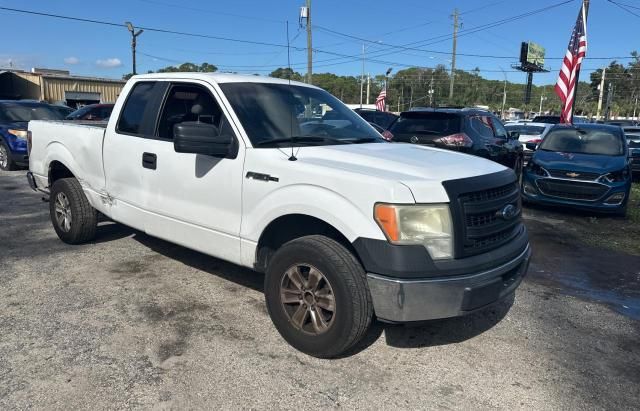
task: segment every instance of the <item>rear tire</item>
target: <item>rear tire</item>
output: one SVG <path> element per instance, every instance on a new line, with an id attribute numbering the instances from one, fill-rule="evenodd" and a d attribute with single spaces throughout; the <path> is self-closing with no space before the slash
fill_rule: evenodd
<path id="1" fill-rule="evenodd" d="M 7 171 L 12 171 L 17 170 L 17 166 L 11 157 L 11 153 L 8 147 L 4 141 L 0 140 L 0 169 Z"/>
<path id="2" fill-rule="evenodd" d="M 312 235 L 290 241 L 277 250 L 269 263 L 265 278 L 265 295 L 268 311 L 276 328 L 284 339 L 297 350 L 317 358 L 329 358 L 338 356 L 351 348 L 364 337 L 371 323 L 373 315 L 373 306 L 364 270 L 356 258 L 344 246 L 332 239 L 319 235 Z"/>
<path id="3" fill-rule="evenodd" d="M 80 244 L 92 240 L 95 236 L 97 225 L 97 212 L 91 205 L 87 199 L 77 179 L 73 178 L 64 178 L 55 181 L 51 188 L 50 199 L 49 203 L 50 207 L 50 217 L 54 228 L 59 238 L 64 242 L 70 244 Z"/>

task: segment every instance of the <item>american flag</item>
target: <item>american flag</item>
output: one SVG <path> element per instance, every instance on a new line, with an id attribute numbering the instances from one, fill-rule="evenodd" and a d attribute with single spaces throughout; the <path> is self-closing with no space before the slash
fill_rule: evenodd
<path id="1" fill-rule="evenodd" d="M 376 110 L 381 111 L 386 111 L 386 103 L 385 105 L 386 97 L 386 85 L 381 91 L 379 95 L 376 99 Z"/>
<path id="2" fill-rule="evenodd" d="M 576 22 L 560 72 L 558 80 L 555 87 L 555 92 L 559 96 L 563 103 L 561 118 L 561 123 L 572 123 L 573 106 L 575 98 L 576 84 L 578 80 L 581 64 L 586 54 L 587 46 L 586 19 L 586 13 L 584 1 Z"/>

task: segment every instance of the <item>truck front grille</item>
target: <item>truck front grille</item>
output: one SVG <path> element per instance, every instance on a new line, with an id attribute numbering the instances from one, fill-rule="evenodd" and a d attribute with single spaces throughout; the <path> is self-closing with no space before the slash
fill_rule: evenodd
<path id="1" fill-rule="evenodd" d="M 520 190 L 514 174 L 510 169 L 499 173 L 465 179 L 447 181 L 443 183 L 451 200 L 451 209 L 454 222 L 455 250 L 455 258 L 463 258 L 491 251 L 505 244 L 522 232 Z"/>

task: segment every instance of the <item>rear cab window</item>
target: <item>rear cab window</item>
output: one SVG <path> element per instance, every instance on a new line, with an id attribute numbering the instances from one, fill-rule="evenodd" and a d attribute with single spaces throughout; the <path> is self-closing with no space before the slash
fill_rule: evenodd
<path id="1" fill-rule="evenodd" d="M 462 127 L 461 120 L 461 116 L 452 113 L 434 112 L 408 112 L 402 114 L 391 126 L 390 131 L 394 134 L 422 134 L 444 136 L 455 134 L 460 132 Z"/>

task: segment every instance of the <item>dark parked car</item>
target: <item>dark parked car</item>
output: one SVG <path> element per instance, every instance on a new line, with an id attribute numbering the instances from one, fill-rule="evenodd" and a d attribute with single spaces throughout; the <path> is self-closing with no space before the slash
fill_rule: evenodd
<path id="1" fill-rule="evenodd" d="M 640 127 L 623 127 L 626 136 L 629 149 L 629 155 L 631 163 L 632 172 L 632 176 L 634 180 L 640 180 Z"/>
<path id="2" fill-rule="evenodd" d="M 523 164 L 523 146 L 518 140 L 518 133 L 509 134 L 499 119 L 488 111 L 475 109 L 426 109 L 403 112 L 384 135 L 393 142 L 401 142 L 425 145 L 463 152 L 487 158 L 514 169 L 519 174 Z"/>
<path id="3" fill-rule="evenodd" d="M 522 186 L 523 199 L 529 202 L 552 205 L 559 205 L 602 212 L 625 213 L 631 185 L 631 173 L 627 142 L 621 127 L 595 124 L 581 124 L 579 125 L 557 125 L 552 128 L 538 147 L 524 171 Z M 532 143 L 531 148 L 536 149 Z"/>
<path id="4" fill-rule="evenodd" d="M 608 120 L 603 123 L 605 124 L 623 127 L 629 127 L 636 126 L 637 122 L 634 120 L 626 120 L 622 119 L 624 120 Z"/>
<path id="5" fill-rule="evenodd" d="M 535 116 L 532 121 L 533 122 L 537 123 L 558 124 L 560 123 L 560 116 L 548 115 L 538 115 L 540 116 Z"/>
<path id="6" fill-rule="evenodd" d="M 27 139 L 27 125 L 29 120 L 61 120 L 65 118 L 60 111 L 50 104 L 30 101 L 15 101 L 5 100 L 0 102 L 0 169 L 5 170 L 13 170 L 20 166 L 28 166 Z"/>
<path id="7" fill-rule="evenodd" d="M 364 119 L 371 123 L 375 123 L 384 129 L 387 130 L 392 123 L 399 117 L 394 114 L 389 112 L 385 112 L 371 109 L 364 109 L 356 108 L 354 111 L 360 115 Z"/>
<path id="8" fill-rule="evenodd" d="M 55 104 L 51 106 L 54 110 L 58 111 L 62 116 L 66 118 L 67 116 L 75 111 L 76 110 L 72 108 L 65 105 L 59 105 Z"/>
<path id="9" fill-rule="evenodd" d="M 91 104 L 93 105 L 88 105 L 81 108 L 68 115 L 66 118 L 68 120 L 79 120 L 100 121 L 107 120 L 110 116 L 114 106 L 114 104 Z"/>

